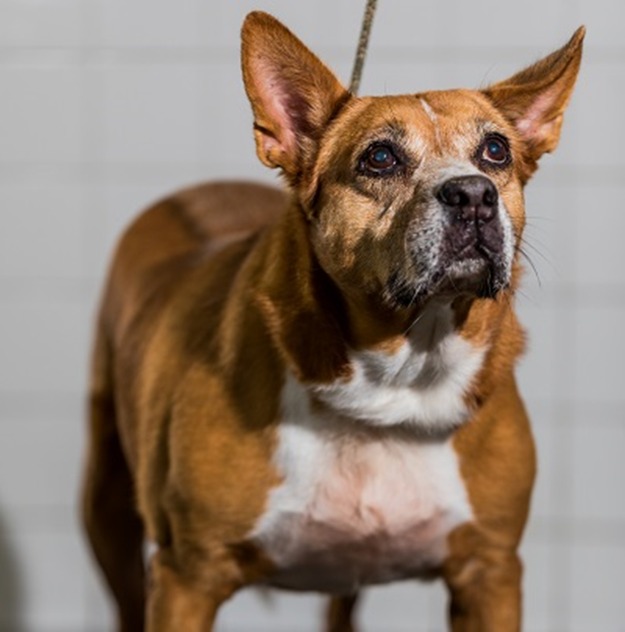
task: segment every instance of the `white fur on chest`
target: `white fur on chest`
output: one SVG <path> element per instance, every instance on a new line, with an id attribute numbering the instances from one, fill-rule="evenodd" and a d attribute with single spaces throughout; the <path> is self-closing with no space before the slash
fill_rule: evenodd
<path id="1" fill-rule="evenodd" d="M 358 351 L 350 354 L 353 375 L 347 380 L 313 387 L 317 398 L 340 415 L 378 426 L 390 426 L 405 424 L 419 428 L 427 434 L 443 433 L 455 428 L 466 420 L 469 413 L 464 396 L 482 366 L 485 350 L 477 348 L 453 331 L 451 310 L 447 307 L 436 307 L 423 313 L 409 338 L 399 350 L 392 354 L 379 351 Z"/>
<path id="2" fill-rule="evenodd" d="M 362 427 L 358 430 L 351 429 L 330 416 L 313 412 L 306 388 L 289 376 L 283 391 L 283 415 L 275 461 L 284 482 L 271 492 L 267 508 L 252 535 L 277 567 L 271 583 L 284 588 L 333 592 L 348 592 L 364 585 L 426 575 L 442 563 L 446 555 L 447 537 L 453 528 L 471 519 L 472 512 L 459 471 L 456 456 L 449 440 L 424 441 L 400 429 Z"/>

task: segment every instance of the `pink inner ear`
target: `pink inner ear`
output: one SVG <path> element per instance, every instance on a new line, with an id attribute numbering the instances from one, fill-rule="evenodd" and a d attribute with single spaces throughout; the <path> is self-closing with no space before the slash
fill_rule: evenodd
<path id="1" fill-rule="evenodd" d="M 517 120 L 516 126 L 521 135 L 526 139 L 536 141 L 546 138 L 557 124 L 557 119 L 558 113 L 553 111 L 557 96 L 557 92 L 553 90 L 542 94 L 535 100 L 522 117 Z"/>
<path id="2" fill-rule="evenodd" d="M 287 83 L 278 76 L 272 64 L 263 58 L 257 58 L 255 66 L 256 73 L 255 81 L 261 106 L 268 121 L 271 125 L 271 130 L 275 135 L 275 139 L 267 138 L 265 145 L 267 152 L 277 149 L 290 156 L 294 156 L 296 148 L 296 139 L 292 117 L 289 113 L 287 105 L 289 101 L 289 93 L 287 87 Z"/>

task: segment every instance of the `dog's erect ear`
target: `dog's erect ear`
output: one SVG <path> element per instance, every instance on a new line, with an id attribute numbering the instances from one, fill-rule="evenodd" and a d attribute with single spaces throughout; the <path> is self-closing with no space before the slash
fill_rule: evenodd
<path id="1" fill-rule="evenodd" d="M 281 167 L 288 176 L 294 177 L 301 170 L 301 161 L 324 127 L 350 95 L 327 67 L 285 27 L 273 17 L 263 12 L 252 12 L 247 16 L 242 29 L 242 66 L 245 88 L 253 109 L 255 137 L 258 156 L 263 163 L 271 167 Z"/>
<path id="2" fill-rule="evenodd" d="M 564 111 L 570 99 L 580 66 L 585 28 L 580 27 L 565 46 L 526 69 L 506 80 L 487 88 L 484 92 L 500 111 L 513 123 L 526 144 L 530 159 L 536 161 L 543 153 L 553 151 L 558 144 Z"/>

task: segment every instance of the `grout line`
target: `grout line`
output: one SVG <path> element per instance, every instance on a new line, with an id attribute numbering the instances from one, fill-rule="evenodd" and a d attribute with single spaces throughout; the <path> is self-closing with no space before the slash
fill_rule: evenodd
<path id="1" fill-rule="evenodd" d="M 99 276 L 94 276 L 71 279 L 58 277 L 17 277 L 0 277 L 0 306 L 18 305 L 23 306 L 35 305 L 39 306 L 43 303 L 50 305 L 75 306 L 85 306 L 94 317 L 98 303 L 103 279 Z"/>
<path id="2" fill-rule="evenodd" d="M 553 402 L 553 419 L 560 421 L 557 438 L 553 445 L 551 456 L 555 463 L 550 496 L 551 505 L 559 515 L 571 516 L 573 512 L 573 483 L 572 469 L 573 429 L 571 425 L 566 425 L 566 421 L 572 418 L 571 386 L 575 392 L 575 375 L 574 371 L 576 356 L 575 327 L 572 311 L 561 301 L 555 305 L 556 316 L 558 324 L 554 336 L 554 356 L 556 360 L 554 382 L 555 398 Z M 550 621 L 560 629 L 570 629 L 571 598 L 571 546 L 572 536 L 570 523 L 564 521 L 557 530 L 551 523 L 549 539 L 565 546 L 554 546 L 550 553 L 551 578 Z M 574 266 L 575 254 L 569 247 L 573 240 L 576 230 L 574 218 L 564 223 L 555 237 L 562 243 L 554 245 L 562 255 L 562 266 Z M 573 288 L 569 299 L 574 301 L 578 300 L 577 291 Z M 566 190 L 562 194 L 565 198 L 574 193 Z"/>
<path id="3" fill-rule="evenodd" d="M 580 547 L 625 547 L 625 519 L 613 518 L 592 518 L 576 517 L 574 521 L 564 517 L 537 517 L 531 519 L 524 537 L 524 544 L 563 544 L 565 549 L 569 549 L 573 546 Z M 2 513 L 13 517 L 12 521 L 16 523 L 22 533 L 38 533 L 69 530 L 80 528 L 79 516 L 74 502 L 44 503 L 6 503 L 2 504 Z"/>
<path id="4" fill-rule="evenodd" d="M 4 276 L 0 275 L 0 304 L 46 300 L 65 302 L 97 301 L 101 287 L 102 275 L 86 274 L 76 277 Z M 551 282 L 545 285 L 540 293 L 526 296 L 522 295 L 518 300 L 522 304 L 521 313 L 525 316 L 524 309 L 538 310 L 543 313 L 565 307 L 569 309 L 625 309 L 625 283 L 589 283 L 579 284 L 567 282 Z M 89 212 L 100 213 L 94 203 L 90 201 Z M 94 221 L 95 226 L 92 230 L 95 236 L 99 235 L 97 229 L 102 228 Z M 101 268 L 99 259 L 96 266 L 85 268 L 91 270 Z"/>
<path id="5" fill-rule="evenodd" d="M 0 46 L 0 63 L 8 64 L 43 65 L 48 66 L 90 64 L 133 64 L 138 65 L 161 64 L 183 64 L 238 63 L 240 49 L 237 41 L 231 45 L 208 46 L 204 45 L 177 46 L 103 46 L 91 45 L 61 46 L 28 46 L 12 45 Z M 536 56 L 537 46 L 508 46 L 494 45 L 489 47 L 468 45 L 460 46 L 420 46 L 375 44 L 373 63 L 407 62 L 416 66 L 426 64 L 491 63 L 494 57 L 501 63 L 516 63 L 521 59 Z M 584 66 L 625 62 L 625 47 L 619 45 L 609 46 L 587 46 Z M 327 59 L 331 57 L 334 64 L 353 58 L 352 46 L 331 46 L 320 46 L 317 52 Z"/>
<path id="6" fill-rule="evenodd" d="M 92 146 L 87 159 L 75 162 L 47 161 L 0 161 L 0 182 L 14 183 L 21 180 L 27 183 L 37 180 L 58 183 L 60 179 L 73 183 L 83 178 L 85 181 L 97 183 L 104 182 L 142 183 L 146 181 L 155 182 L 166 176 L 190 174 L 191 178 L 202 178 L 204 174 L 216 169 L 221 173 L 228 169 L 241 178 L 241 169 L 246 167 L 252 162 L 256 164 L 253 154 L 241 162 L 215 163 L 206 160 L 168 161 L 151 162 L 147 161 L 133 161 L 126 162 L 105 160 L 103 156 L 102 135 L 98 134 L 88 142 L 96 143 L 97 153 Z M 550 165 L 548 174 L 543 174 L 541 181 L 535 184 L 534 191 L 538 192 L 549 187 L 561 187 L 567 191 L 573 183 L 576 187 L 612 186 L 621 188 L 625 186 L 625 164 L 598 165 L 562 164 Z M 91 104 L 98 119 L 103 116 L 101 107 Z M 102 93 L 96 102 L 101 103 Z M 102 120 L 98 121 L 102 125 Z"/>
<path id="7" fill-rule="evenodd" d="M 86 394 L 82 389 L 62 391 L 22 390 L 0 389 L 0 424 L 5 420 L 39 420 L 44 413 L 47 418 L 65 418 L 69 412 L 74 413 L 77 406 L 84 405 Z M 557 414 L 545 412 L 542 422 L 560 432 L 563 426 L 567 428 L 587 427 L 591 423 L 593 427 L 602 428 L 622 427 L 623 402 L 616 401 L 610 402 L 589 400 L 583 401 L 557 400 L 543 401 L 526 398 L 526 403 L 530 410 L 539 408 L 544 411 L 548 408 L 557 411 L 571 404 L 579 414 L 561 419 Z M 582 421 L 586 419 L 592 419 L 592 421 Z"/>

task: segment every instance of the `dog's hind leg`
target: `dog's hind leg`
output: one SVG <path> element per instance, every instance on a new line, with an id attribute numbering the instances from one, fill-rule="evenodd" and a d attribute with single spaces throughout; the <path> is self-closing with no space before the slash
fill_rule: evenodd
<path id="1" fill-rule="evenodd" d="M 88 450 L 83 485 L 82 508 L 83 520 L 93 552 L 101 568 L 117 603 L 119 619 L 118 632 L 141 632 L 144 628 L 145 592 L 145 574 L 143 558 L 143 527 L 135 508 L 133 483 L 126 459 L 123 452 L 116 423 L 110 352 L 104 332 L 99 328 L 96 341 L 89 406 Z"/>
<path id="2" fill-rule="evenodd" d="M 353 612 L 359 595 L 355 593 L 354 594 L 331 597 L 328 605 L 326 629 L 327 632 L 356 632 L 356 628 L 353 621 Z"/>

